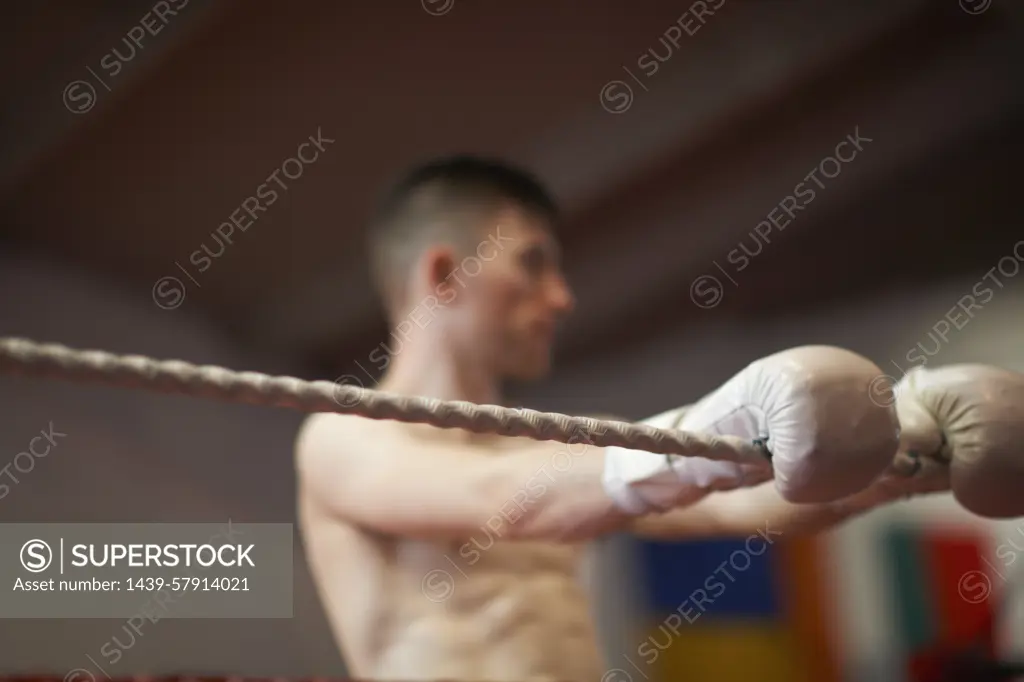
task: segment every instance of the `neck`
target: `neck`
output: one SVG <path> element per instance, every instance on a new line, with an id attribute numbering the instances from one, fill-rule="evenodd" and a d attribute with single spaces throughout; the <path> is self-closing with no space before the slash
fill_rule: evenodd
<path id="1" fill-rule="evenodd" d="M 474 366 L 472 360 L 457 352 L 449 345 L 425 343 L 408 343 L 396 354 L 391 356 L 389 366 L 379 385 L 380 390 L 393 393 L 451 400 L 467 401 L 479 404 L 500 404 L 501 396 L 499 383 L 491 373 L 478 365 Z"/>

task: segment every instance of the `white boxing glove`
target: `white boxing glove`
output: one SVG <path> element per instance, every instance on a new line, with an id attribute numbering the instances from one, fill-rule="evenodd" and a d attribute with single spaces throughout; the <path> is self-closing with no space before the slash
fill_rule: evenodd
<path id="1" fill-rule="evenodd" d="M 827 346 L 801 346 L 759 359 L 693 406 L 665 413 L 644 422 L 653 426 L 734 436 L 764 441 L 771 453 L 771 464 L 741 464 L 643 453 L 618 447 L 608 447 L 605 456 L 604 486 L 610 497 L 626 512 L 641 514 L 689 504 L 712 492 L 758 484 L 773 477 L 779 492 L 786 501 L 805 504 L 832 502 L 859 492 L 891 465 L 899 442 L 895 411 L 870 396 L 870 385 L 882 372 L 869 360 L 850 351 Z"/>
<path id="2" fill-rule="evenodd" d="M 628 513 L 637 515 L 668 510 L 673 507 L 689 505 L 716 490 L 726 490 L 755 485 L 771 479 L 773 474 L 767 453 L 763 460 L 751 463 L 738 463 L 694 457 L 669 456 L 613 446 L 605 449 L 604 488 L 619 508 Z M 690 408 L 683 406 L 640 422 L 653 427 L 669 430 L 683 430 L 680 425 Z"/>
<path id="3" fill-rule="evenodd" d="M 756 361 L 692 407 L 667 412 L 643 423 L 654 426 L 764 441 L 771 453 L 771 465 L 711 461 L 701 458 L 672 457 L 613 447 L 606 450 L 604 488 L 625 512 L 641 514 L 689 504 L 713 491 L 756 485 L 772 478 L 784 500 L 796 503 L 818 503 L 836 501 L 863 489 L 891 465 L 898 443 L 898 426 L 894 409 L 872 399 L 869 388 L 881 372 L 875 364 L 851 351 L 825 346 L 798 347 Z"/>
<path id="4" fill-rule="evenodd" d="M 914 478 L 918 481 L 935 481 L 935 488 L 941 487 L 944 475 L 946 489 L 951 489 L 958 502 L 973 513 L 990 518 L 1010 518 L 1024 515 L 1024 376 L 1000 368 L 974 364 L 963 364 L 931 369 L 919 367 L 908 372 L 895 388 L 896 406 L 901 427 L 900 453 L 914 461 L 921 470 Z"/>

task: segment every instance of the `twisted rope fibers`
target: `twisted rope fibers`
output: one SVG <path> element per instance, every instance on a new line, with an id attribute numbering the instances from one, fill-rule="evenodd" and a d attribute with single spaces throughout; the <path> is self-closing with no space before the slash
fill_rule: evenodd
<path id="1" fill-rule="evenodd" d="M 763 464 L 769 453 L 762 442 L 751 443 L 738 438 L 660 429 L 644 425 L 458 401 L 396 395 L 362 387 L 249 372 L 239 372 L 216 366 L 200 366 L 178 360 L 159 360 L 139 355 L 119 355 L 97 350 L 77 350 L 62 345 L 17 338 L 0 338 L 0 374 L 31 376 L 198 397 L 226 402 L 289 408 L 307 412 L 332 412 L 374 419 L 426 424 L 441 428 L 573 444 L 580 442 L 600 447 L 616 446 L 661 454 L 697 457 L 713 460 Z"/>

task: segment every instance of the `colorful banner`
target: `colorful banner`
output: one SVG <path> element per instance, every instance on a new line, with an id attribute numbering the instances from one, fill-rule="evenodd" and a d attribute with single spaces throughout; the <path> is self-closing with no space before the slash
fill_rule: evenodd
<path id="1" fill-rule="evenodd" d="M 686 680 L 690 682 L 713 682 L 761 680 L 765 682 L 837 682 L 835 662 L 829 657 L 824 617 L 828 610 L 823 605 L 816 542 L 808 538 L 784 543 L 763 533 L 738 540 L 713 540 L 680 543 L 642 542 L 639 549 L 649 612 L 648 637 L 638 652 L 654 664 L 657 680 Z"/>
<path id="2" fill-rule="evenodd" d="M 827 554 L 835 543 L 826 537 L 777 540 L 763 548 L 749 539 L 670 543 L 640 541 L 637 548 L 647 607 L 645 640 L 638 652 L 656 673 L 650 681 L 722 682 L 731 680 L 777 682 L 846 682 L 880 676 L 903 682 L 937 682 L 940 673 L 968 655 L 993 660 L 998 653 L 993 634 L 998 596 L 992 592 L 991 534 L 982 526 L 874 523 L 854 563 L 843 564 Z M 870 612 L 879 645 L 865 657 L 852 652 L 851 627 Z M 848 608 L 860 601 L 867 611 L 843 610 L 840 601 Z"/>

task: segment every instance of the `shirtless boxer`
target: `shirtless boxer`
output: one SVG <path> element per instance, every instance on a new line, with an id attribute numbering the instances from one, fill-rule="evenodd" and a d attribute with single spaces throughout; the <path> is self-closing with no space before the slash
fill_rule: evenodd
<path id="1" fill-rule="evenodd" d="M 312 571 L 334 633 L 351 674 L 362 679 L 499 681 L 554 680 L 597 682 L 604 672 L 587 597 L 578 580 L 587 542 L 603 534 L 625 530 L 664 539 L 750 534 L 764 527 L 781 534 L 823 530 L 870 509 L 902 497 L 951 488 L 948 460 L 965 432 L 973 463 L 1021 436 L 1021 413 L 990 410 L 991 391 L 949 395 L 943 387 L 963 385 L 939 373 L 908 375 L 896 393 L 897 411 L 868 393 L 880 370 L 867 360 L 838 348 L 798 348 L 757 361 L 691 408 L 671 410 L 646 422 L 656 426 L 768 440 L 773 460 L 741 465 L 607 448 L 542 442 L 331 414 L 312 415 L 303 426 L 296 443 L 300 522 Z M 561 274 L 553 230 L 558 218 L 554 203 L 530 175 L 496 162 L 460 157 L 423 166 L 396 187 L 375 218 L 371 239 L 374 273 L 394 331 L 374 361 L 384 371 L 380 391 L 501 405 L 502 381 L 539 379 L 547 372 L 555 322 L 573 308 L 573 297 Z M 925 447 L 922 472 L 909 479 L 882 473 L 897 452 Z M 1009 388 L 1024 399 L 1018 376 L 992 370 L 980 382 Z M 989 414 L 1008 417 L 986 431 Z M 451 586 L 427 584 L 447 576 Z"/>

